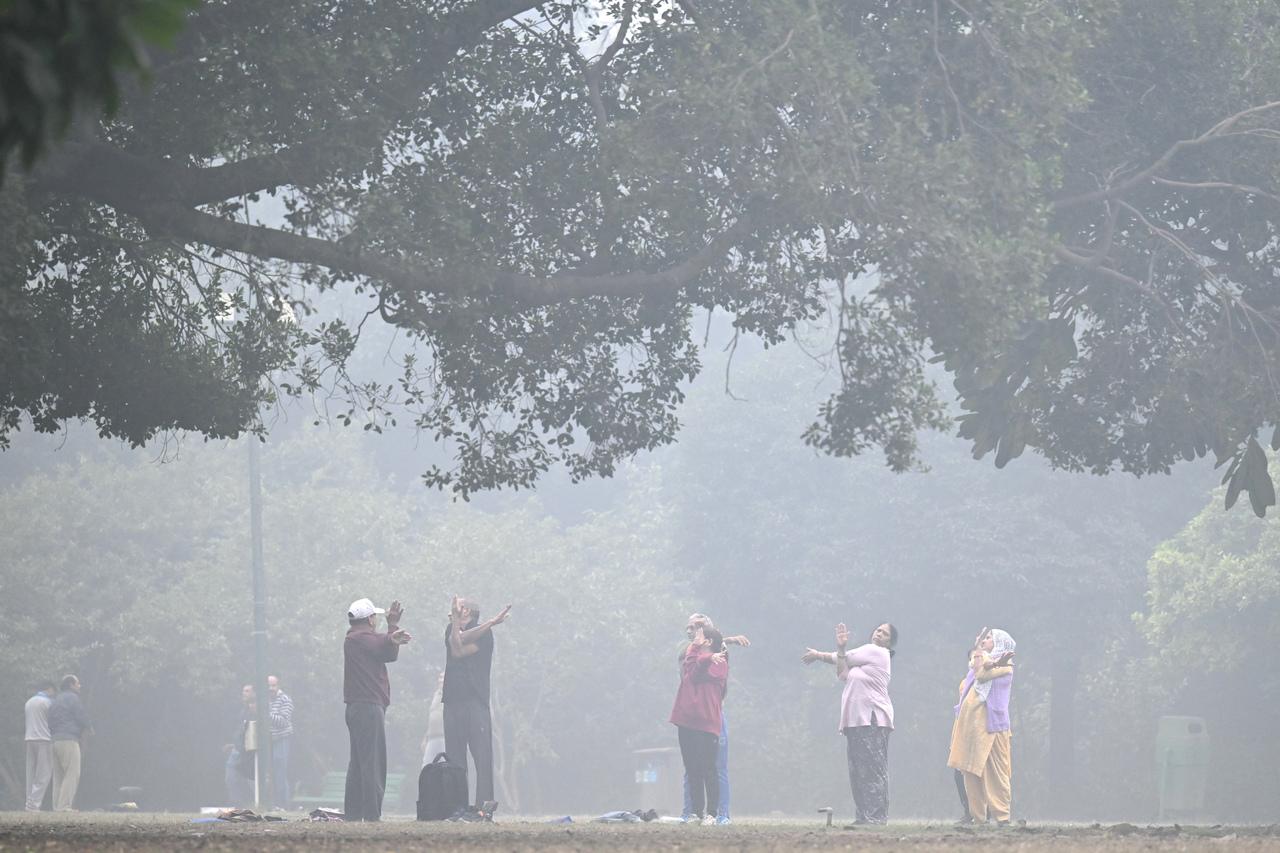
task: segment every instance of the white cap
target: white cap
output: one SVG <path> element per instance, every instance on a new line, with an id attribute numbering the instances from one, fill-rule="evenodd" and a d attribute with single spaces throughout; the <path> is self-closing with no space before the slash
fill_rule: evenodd
<path id="1" fill-rule="evenodd" d="M 348 619 L 365 619 L 376 614 L 384 614 L 385 610 L 374 605 L 370 599 L 366 598 L 362 598 L 353 602 L 350 607 L 348 613 Z"/>

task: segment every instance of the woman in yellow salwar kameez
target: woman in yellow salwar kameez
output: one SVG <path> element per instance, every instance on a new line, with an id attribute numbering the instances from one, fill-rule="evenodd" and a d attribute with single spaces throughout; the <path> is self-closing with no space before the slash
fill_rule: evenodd
<path id="1" fill-rule="evenodd" d="M 982 632 L 971 659 L 971 667 L 961 685 L 951 739 L 948 766 L 962 772 L 971 821 L 981 823 L 993 818 L 1000 826 L 1009 824 L 1011 799 L 1011 743 L 1009 704 L 1013 674 L 1012 658 L 1016 644 L 1010 634 L 998 629 Z"/>

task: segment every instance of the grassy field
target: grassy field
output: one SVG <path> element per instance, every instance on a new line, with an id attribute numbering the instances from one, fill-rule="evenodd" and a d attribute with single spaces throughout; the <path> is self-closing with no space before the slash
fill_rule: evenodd
<path id="1" fill-rule="evenodd" d="M 192 816 L 144 814 L 31 815 L 0 812 L 0 851 L 65 851 L 98 850 L 144 853 L 163 851 L 293 851 L 350 848 L 369 852 L 444 849 L 519 851 L 626 849 L 679 851 L 837 849 L 900 851 L 1103 851 L 1280 850 L 1280 826 L 1226 827 L 1035 825 L 1007 829 L 959 830 L 948 825 L 904 822 L 873 829 L 824 828 L 819 820 L 783 822 L 743 820 L 725 828 L 652 824 L 604 825 L 585 822 L 563 825 L 514 818 L 488 826 L 391 820 L 378 824 L 313 823 L 297 818 L 281 823 L 192 823 Z"/>

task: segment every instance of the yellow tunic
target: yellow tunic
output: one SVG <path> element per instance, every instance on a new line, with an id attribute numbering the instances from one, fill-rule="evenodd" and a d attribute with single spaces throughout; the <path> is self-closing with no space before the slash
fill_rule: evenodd
<path id="1" fill-rule="evenodd" d="M 976 820 L 985 821 L 988 816 L 998 820 L 1008 820 L 1011 795 L 1011 740 L 1009 732 L 991 733 L 987 731 L 987 704 L 979 698 L 976 691 L 971 688 L 964 698 L 958 715 L 953 725 L 948 766 L 963 772 L 971 814 Z M 1011 673 L 1012 667 L 998 667 L 982 671 L 978 680 L 987 681 Z"/>

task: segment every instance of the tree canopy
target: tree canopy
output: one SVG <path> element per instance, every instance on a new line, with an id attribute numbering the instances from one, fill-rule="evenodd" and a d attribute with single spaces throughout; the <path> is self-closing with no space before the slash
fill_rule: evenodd
<path id="1" fill-rule="evenodd" d="M 197 0 L 8 0 L 0 4 L 0 108 L 0 167 L 13 151 L 18 151 L 25 165 L 30 166 L 52 141 L 62 136 L 83 106 L 99 106 L 110 116 L 118 109 L 121 85 L 116 72 L 126 70 L 145 73 L 150 64 L 146 42 L 167 45 L 181 27 L 186 13 Z"/>
<path id="2" fill-rule="evenodd" d="M 482 488 L 529 485 L 555 465 L 577 478 L 611 473 L 620 459 L 675 439 L 684 384 L 700 367 L 696 311 L 727 312 L 740 332 L 780 343 L 799 325 L 829 318 L 834 330 L 825 359 L 840 371 L 841 387 L 816 405 L 804 442 L 837 456 L 879 448 L 895 470 L 917 463 L 917 430 L 948 426 L 945 396 L 925 369 L 937 359 L 954 379 L 960 435 L 1001 466 L 1030 447 L 1068 470 L 1155 472 L 1211 452 L 1227 466 L 1228 505 L 1243 491 L 1260 515 L 1275 499 L 1258 430 L 1279 423 L 1275 214 L 1280 203 L 1280 29 L 1270 0 L 472 0 L 402 0 L 376 4 L 227 0 L 202 3 L 143 89 L 127 93 L 114 117 L 80 130 L 29 174 L 5 179 L 0 302 L 0 439 L 29 417 L 43 431 L 77 417 L 136 444 L 167 428 L 230 436 L 256 425 L 260 405 L 281 394 L 339 395 L 344 417 L 376 430 L 406 420 L 447 446 L 452 462 L 425 472 L 426 482 L 464 496 Z M 347 363 L 366 321 L 393 325 L 405 343 L 396 381 L 351 374 Z M 323 310 L 330 289 L 367 297 L 367 316 L 345 317 Z"/>

